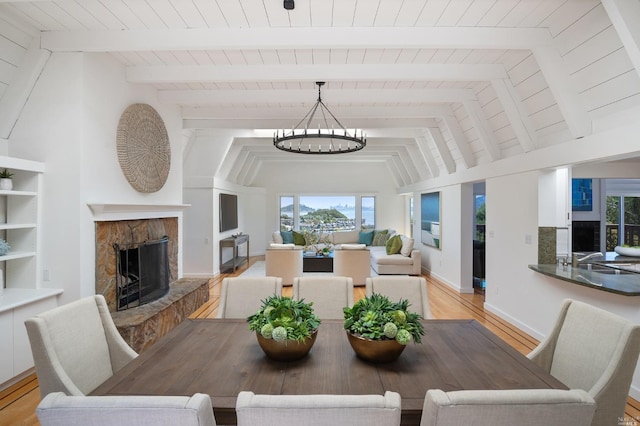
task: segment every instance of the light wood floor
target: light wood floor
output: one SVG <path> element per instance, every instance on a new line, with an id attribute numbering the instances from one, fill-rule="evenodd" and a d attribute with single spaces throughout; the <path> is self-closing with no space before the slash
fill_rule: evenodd
<path id="1" fill-rule="evenodd" d="M 489 312 L 485 312 L 483 308 L 483 296 L 476 294 L 460 294 L 443 284 L 427 277 L 428 293 L 431 312 L 434 318 L 445 319 L 474 319 L 481 323 L 523 354 L 527 354 L 537 345 L 538 341 L 515 327 Z M 19 425 L 39 425 L 34 411 L 40 399 L 36 376 L 32 374 L 14 385 L 0 392 L 0 426 Z M 210 280 L 210 300 L 192 314 L 190 318 L 214 318 L 218 307 L 222 278 L 230 276 L 237 276 L 262 257 L 251 258 L 249 265 L 241 268 L 234 274 L 220 274 Z M 629 397 L 626 410 L 626 417 L 635 420 L 640 419 L 640 402 Z M 354 297 L 356 301 L 364 296 L 364 287 L 356 287 Z M 290 295 L 291 287 L 285 287 L 284 295 Z"/>

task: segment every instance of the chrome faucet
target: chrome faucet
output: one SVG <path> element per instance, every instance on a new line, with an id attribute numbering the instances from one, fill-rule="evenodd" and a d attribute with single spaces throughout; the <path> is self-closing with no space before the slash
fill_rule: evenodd
<path id="1" fill-rule="evenodd" d="M 574 252 L 572 255 L 572 267 L 576 267 L 582 262 L 591 259 L 595 257 L 603 257 L 604 255 L 603 253 L 599 252 L 591 253 L 581 258 L 577 257 L 584 254 L 585 253 L 580 253 Z"/>

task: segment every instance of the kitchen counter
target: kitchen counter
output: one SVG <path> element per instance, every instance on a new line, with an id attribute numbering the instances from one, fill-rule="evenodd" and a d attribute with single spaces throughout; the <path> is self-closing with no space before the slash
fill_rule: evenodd
<path id="1" fill-rule="evenodd" d="M 610 273 L 605 273 L 589 270 L 582 267 L 572 267 L 570 263 L 566 266 L 559 264 L 549 264 L 529 265 L 529 269 L 557 279 L 579 285 L 626 296 L 640 296 L 640 270 L 637 270 L 633 267 L 640 266 L 640 258 L 621 256 L 614 252 L 607 252 L 604 258 L 596 258 L 584 263 L 601 264 L 624 264 L 629 266 L 629 268 L 621 269 L 620 274 L 616 274 L 613 268 Z"/>

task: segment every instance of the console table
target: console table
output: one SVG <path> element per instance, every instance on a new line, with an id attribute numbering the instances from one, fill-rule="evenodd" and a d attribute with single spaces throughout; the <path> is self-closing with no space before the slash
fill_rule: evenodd
<path id="1" fill-rule="evenodd" d="M 220 271 L 221 273 L 229 268 L 233 272 L 245 261 L 249 261 L 249 235 L 243 234 L 238 236 L 221 239 L 219 243 Z M 233 252 L 230 260 L 224 263 L 222 261 L 222 254 L 225 247 L 232 248 Z M 239 246 L 246 243 L 246 256 L 240 256 L 238 253 Z"/>

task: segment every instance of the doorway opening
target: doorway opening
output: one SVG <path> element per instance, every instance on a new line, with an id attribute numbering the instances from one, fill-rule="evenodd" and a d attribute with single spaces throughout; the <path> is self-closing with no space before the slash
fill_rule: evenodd
<path id="1" fill-rule="evenodd" d="M 486 224 L 486 188 L 484 182 L 474 183 L 473 190 L 473 195 L 474 199 L 473 206 L 473 228 L 474 232 L 473 241 L 473 284 L 474 292 L 484 295 L 486 290 L 485 258 L 486 258 L 485 238 Z"/>

